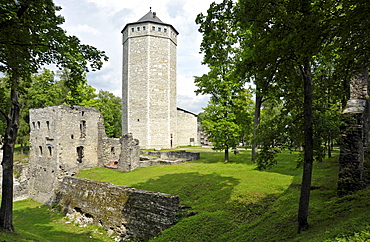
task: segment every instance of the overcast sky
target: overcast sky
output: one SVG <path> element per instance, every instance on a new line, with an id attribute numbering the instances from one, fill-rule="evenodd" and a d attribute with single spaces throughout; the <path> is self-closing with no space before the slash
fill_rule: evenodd
<path id="1" fill-rule="evenodd" d="M 120 32 L 127 23 L 136 22 L 148 12 L 152 6 L 152 9 L 163 22 L 173 25 L 179 33 L 178 39 L 177 54 L 178 67 L 177 72 L 177 93 L 178 99 L 177 103 L 178 107 L 182 108 L 195 113 L 201 112 L 203 107 L 207 106 L 208 97 L 204 96 L 196 96 L 194 92 L 195 88 L 193 76 L 200 76 L 207 72 L 207 66 L 201 65 L 202 55 L 198 53 L 202 37 L 198 31 L 198 27 L 195 23 L 196 15 L 202 12 L 205 14 L 209 6 L 214 0 L 77 0 L 54 0 L 55 4 L 63 8 L 60 14 L 65 17 L 65 23 L 62 27 L 67 30 L 67 34 L 77 36 L 83 44 L 88 44 L 96 47 L 100 50 L 104 50 L 109 57 L 109 61 L 104 64 L 103 68 L 99 71 L 89 73 L 87 77 L 88 83 L 98 90 L 102 89 L 113 93 L 117 96 L 121 97 L 122 59 L 122 37 Z"/>

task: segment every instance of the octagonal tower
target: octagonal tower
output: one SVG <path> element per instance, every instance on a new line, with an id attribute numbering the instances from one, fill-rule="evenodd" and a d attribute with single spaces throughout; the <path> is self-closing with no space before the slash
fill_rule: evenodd
<path id="1" fill-rule="evenodd" d="M 128 133 L 132 133 L 135 137 L 139 139 L 141 148 L 169 148 L 176 145 L 176 100 L 177 38 L 178 32 L 172 25 L 162 22 L 155 13 L 150 10 L 147 14 L 137 21 L 126 25 L 121 32 L 123 36 L 123 66 L 122 95 L 123 103 L 122 116 L 123 134 Z"/>

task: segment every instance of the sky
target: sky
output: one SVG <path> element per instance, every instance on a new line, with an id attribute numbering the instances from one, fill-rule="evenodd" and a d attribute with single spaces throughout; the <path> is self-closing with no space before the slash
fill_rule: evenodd
<path id="1" fill-rule="evenodd" d="M 63 7 L 59 14 L 65 17 L 65 22 L 62 26 L 67 32 L 68 35 L 74 35 L 78 37 L 83 44 L 89 44 L 105 52 L 109 58 L 109 62 L 105 62 L 101 70 L 94 72 L 89 72 L 87 76 L 88 84 L 92 85 L 97 91 L 102 90 L 111 92 L 117 96 L 121 97 L 122 61 L 122 40 L 121 31 L 127 23 L 131 23 L 137 21 L 152 9 L 163 22 L 174 26 L 179 33 L 178 37 L 177 54 L 177 106 L 181 108 L 197 114 L 202 111 L 202 107 L 206 107 L 209 97 L 195 94 L 194 76 L 200 76 L 208 72 L 208 68 L 200 63 L 204 56 L 199 53 L 202 36 L 198 31 L 198 27 L 195 23 L 196 16 L 200 13 L 206 13 L 210 5 L 215 0 L 77 0 L 54 0 L 55 5 Z"/>

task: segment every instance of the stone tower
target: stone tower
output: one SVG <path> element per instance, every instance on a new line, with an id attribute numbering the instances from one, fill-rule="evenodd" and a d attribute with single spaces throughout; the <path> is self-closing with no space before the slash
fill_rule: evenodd
<path id="1" fill-rule="evenodd" d="M 123 36 L 123 76 L 122 85 L 123 115 L 122 119 L 123 133 L 132 133 L 135 137 L 139 139 L 141 148 L 169 148 L 177 145 L 177 114 L 176 99 L 177 39 L 178 32 L 172 25 L 162 22 L 155 13 L 150 10 L 148 13 L 136 22 L 128 23 L 121 32 Z"/>

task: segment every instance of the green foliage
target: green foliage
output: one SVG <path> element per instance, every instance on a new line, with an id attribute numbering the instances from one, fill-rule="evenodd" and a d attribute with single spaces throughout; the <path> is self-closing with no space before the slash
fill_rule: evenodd
<path id="1" fill-rule="evenodd" d="M 105 130 L 108 137 L 119 138 L 122 134 L 122 101 L 120 97 L 115 96 L 111 93 L 107 91 L 100 90 L 97 97 L 98 101 L 97 105 L 94 107 L 97 107 L 103 115 L 104 119 Z"/>

